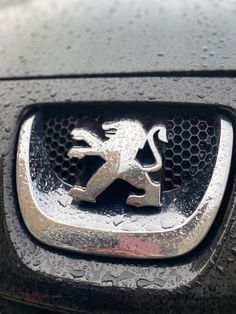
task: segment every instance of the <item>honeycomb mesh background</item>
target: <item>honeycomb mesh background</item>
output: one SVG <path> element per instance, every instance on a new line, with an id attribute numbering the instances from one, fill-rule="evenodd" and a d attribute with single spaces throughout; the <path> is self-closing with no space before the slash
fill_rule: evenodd
<path id="1" fill-rule="evenodd" d="M 207 166 L 212 167 L 215 161 L 218 144 L 218 131 L 215 125 L 215 117 L 208 117 L 196 115 L 177 115 L 167 116 L 164 123 L 168 130 L 168 141 L 162 153 L 163 161 L 162 178 L 161 178 L 163 190 L 168 191 L 179 187 L 184 183 L 188 181 L 203 170 Z M 81 119 L 78 115 L 59 114 L 56 116 L 44 116 L 44 141 L 50 162 L 56 174 L 64 181 L 72 185 L 82 181 L 86 182 L 86 177 L 92 176 L 93 171 L 98 165 L 97 161 L 93 159 L 89 161 L 84 159 L 80 160 L 75 158 L 71 159 L 67 156 L 68 151 L 74 144 L 70 134 L 72 130 L 76 127 Z"/>
<path id="2" fill-rule="evenodd" d="M 169 190 L 177 188 L 194 176 L 201 172 L 206 165 L 210 167 L 214 164 L 217 151 L 218 143 L 217 130 L 214 126 L 213 120 L 196 117 L 186 117 L 176 116 L 167 121 L 168 133 L 168 141 L 165 152 L 163 156 L 164 169 L 163 174 L 163 181 L 165 190 Z"/>

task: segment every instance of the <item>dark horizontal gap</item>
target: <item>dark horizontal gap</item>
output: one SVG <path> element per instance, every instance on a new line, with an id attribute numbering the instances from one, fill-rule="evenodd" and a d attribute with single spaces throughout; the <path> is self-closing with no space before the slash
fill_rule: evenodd
<path id="1" fill-rule="evenodd" d="M 148 77 L 201 77 L 224 78 L 236 78 L 236 70 L 202 70 L 198 71 L 165 71 L 135 72 L 113 73 L 103 73 L 67 74 L 43 75 L 20 76 L 10 77 L 0 77 L 0 81 L 23 80 L 37 80 L 42 79 L 40 80 L 49 79 L 74 79 L 79 78 L 77 79 L 84 78 L 82 79 L 91 78 L 117 78 Z"/>

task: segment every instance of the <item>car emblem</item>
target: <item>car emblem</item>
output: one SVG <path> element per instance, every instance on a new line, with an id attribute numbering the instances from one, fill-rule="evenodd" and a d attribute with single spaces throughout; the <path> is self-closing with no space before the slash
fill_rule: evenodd
<path id="1" fill-rule="evenodd" d="M 105 160 L 105 164 L 94 174 L 87 184 L 86 188 L 78 186 L 73 186 L 69 193 L 74 199 L 81 201 L 96 202 L 96 197 L 118 178 L 122 179 L 138 189 L 144 190 L 145 194 L 141 195 L 130 194 L 127 200 L 127 204 L 138 207 L 147 206 L 161 206 L 160 198 L 161 186 L 159 182 L 153 182 L 147 173 L 160 171 L 162 167 L 162 158 L 155 145 L 154 140 L 155 133 L 157 133 L 160 141 L 167 143 L 167 129 L 162 125 L 156 125 L 147 133 L 139 121 L 127 120 L 119 120 L 121 121 L 103 123 L 102 127 L 108 140 L 103 140 L 91 131 L 84 129 L 74 129 L 72 133 L 73 138 L 78 141 L 83 141 L 89 145 L 89 147 L 83 147 L 75 146 L 69 150 L 68 155 L 71 158 L 77 158 L 81 159 L 87 156 L 100 156 Z M 135 159 L 139 150 L 143 148 L 147 140 L 155 159 L 155 164 L 143 166 Z"/>
<path id="2" fill-rule="evenodd" d="M 206 235 L 212 225 L 221 204 L 227 183 L 231 161 L 233 142 L 233 131 L 232 124 L 227 116 L 210 109 L 202 109 L 201 114 L 196 107 L 186 112 L 186 107 L 169 110 L 164 108 L 140 114 L 121 108 L 116 112 L 97 110 L 96 115 L 88 110 L 89 106 L 82 111 L 76 112 L 77 108 L 68 109 L 60 108 L 58 115 L 54 108 L 48 111 L 44 109 L 25 119 L 20 129 L 17 151 L 16 173 L 17 189 L 20 210 L 25 224 L 33 236 L 43 243 L 53 247 L 89 254 L 134 258 L 169 258 L 182 255 L 194 249 Z"/>

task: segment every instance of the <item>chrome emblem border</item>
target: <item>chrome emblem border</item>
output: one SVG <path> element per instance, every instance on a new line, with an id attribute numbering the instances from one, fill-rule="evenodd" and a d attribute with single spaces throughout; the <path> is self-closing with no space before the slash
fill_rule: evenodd
<path id="1" fill-rule="evenodd" d="M 28 229 L 38 240 L 48 245 L 84 253 L 131 258 L 165 258 L 183 255 L 197 246 L 205 236 L 211 226 L 220 207 L 226 186 L 231 162 L 233 142 L 233 131 L 232 124 L 225 117 L 221 117 L 221 127 L 218 153 L 214 170 L 208 188 L 193 214 L 187 217 L 180 213 L 177 208 L 171 208 L 165 212 L 158 213 L 150 217 L 137 215 L 134 220 L 127 218 L 125 227 L 112 228 L 110 223 L 105 229 L 99 226 L 98 217 L 87 217 L 85 213 L 71 206 L 72 198 L 67 194 L 70 187 L 62 186 L 49 193 L 41 200 L 32 180 L 29 167 L 30 151 L 30 136 L 35 117 L 31 116 L 23 123 L 20 131 L 17 154 L 16 175 L 18 199 L 23 218 Z M 52 203 L 50 193 L 56 196 Z M 175 222 L 165 225 L 165 221 Z M 110 217 L 111 222 L 116 218 Z M 149 224 L 150 219 L 155 222 Z"/>

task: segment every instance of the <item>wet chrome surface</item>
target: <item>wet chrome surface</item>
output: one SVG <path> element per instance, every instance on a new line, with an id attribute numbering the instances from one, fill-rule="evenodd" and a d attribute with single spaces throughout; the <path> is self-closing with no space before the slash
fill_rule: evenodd
<path id="1" fill-rule="evenodd" d="M 17 184 L 19 201 L 24 220 L 28 228 L 34 236 L 44 243 L 54 246 L 82 252 L 119 256 L 146 258 L 161 258 L 182 255 L 195 247 L 202 239 L 209 229 L 219 208 L 227 181 L 232 151 L 233 133 L 231 123 L 222 118 L 219 150 L 214 172 L 209 185 L 202 199 L 190 216 L 184 215 L 178 203 L 178 197 L 169 200 L 168 205 L 153 213 L 128 215 L 124 213 L 116 215 L 109 215 L 83 210 L 74 204 L 72 199 L 68 194 L 70 187 L 62 182 L 55 183 L 53 187 L 43 193 L 32 178 L 29 164 L 30 154 L 30 138 L 34 123 L 34 117 L 30 117 L 22 126 L 19 141 L 17 161 Z M 47 170 L 47 177 L 52 179 L 48 183 L 56 181 L 55 175 Z M 41 165 L 47 167 L 45 159 Z M 189 189 L 181 193 L 190 193 Z"/>
<path id="2" fill-rule="evenodd" d="M 159 140 L 167 143 L 167 129 L 161 125 L 155 125 L 147 134 L 143 126 L 139 121 L 133 120 L 121 120 L 119 121 L 109 122 L 103 123 L 102 127 L 108 139 L 104 141 L 95 134 L 89 130 L 81 128 L 73 129 L 72 134 L 73 138 L 78 141 L 84 141 L 89 147 L 74 146 L 69 150 L 68 155 L 71 159 L 72 157 L 82 159 L 86 156 L 100 156 L 106 161 L 93 175 L 88 182 L 86 187 L 74 186 L 70 190 L 69 195 L 79 201 L 86 201 L 96 203 L 96 197 L 109 187 L 113 182 L 119 178 L 127 182 L 136 188 L 144 190 L 144 194 L 138 195 L 133 193 L 128 196 L 126 203 L 137 207 L 148 206 L 161 207 L 161 187 L 160 182 L 153 182 L 147 173 L 152 172 L 156 172 L 162 169 L 162 158 L 154 142 L 154 136 L 157 132 Z M 147 140 L 155 159 L 154 165 L 144 166 L 136 160 L 139 149 L 143 149 Z"/>

